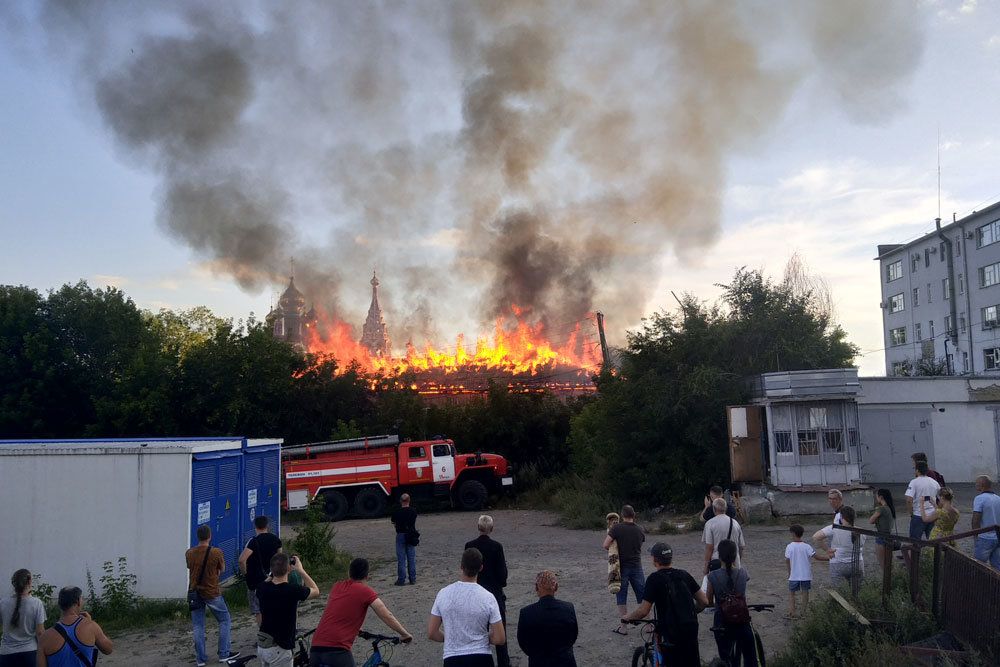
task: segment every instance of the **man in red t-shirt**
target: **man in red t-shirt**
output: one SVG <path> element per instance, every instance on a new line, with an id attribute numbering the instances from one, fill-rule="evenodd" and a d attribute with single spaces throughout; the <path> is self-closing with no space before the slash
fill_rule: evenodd
<path id="1" fill-rule="evenodd" d="M 353 644 L 364 622 L 369 606 L 373 609 L 378 617 L 390 628 L 399 634 L 403 643 L 412 642 L 412 636 L 394 616 L 374 590 L 366 584 L 369 572 L 369 562 L 361 558 L 352 560 L 349 569 L 349 579 L 336 583 L 331 590 L 327 603 L 313 638 L 310 653 L 310 667 L 356 667 L 351 651 Z"/>

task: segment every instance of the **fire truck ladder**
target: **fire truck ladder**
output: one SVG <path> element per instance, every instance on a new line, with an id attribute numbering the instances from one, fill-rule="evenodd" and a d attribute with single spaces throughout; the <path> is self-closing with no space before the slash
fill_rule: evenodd
<path id="1" fill-rule="evenodd" d="M 290 446 L 282 446 L 282 458 L 292 458 L 327 452 L 356 450 L 376 447 L 395 446 L 401 442 L 398 435 L 383 435 L 369 437 L 312 443 Z"/>

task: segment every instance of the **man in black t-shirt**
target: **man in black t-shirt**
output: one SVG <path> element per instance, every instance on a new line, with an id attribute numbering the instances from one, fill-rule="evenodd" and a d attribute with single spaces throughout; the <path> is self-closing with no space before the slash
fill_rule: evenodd
<path id="1" fill-rule="evenodd" d="M 255 536 L 249 540 L 238 559 L 239 568 L 244 573 L 249 594 L 248 596 L 251 612 L 255 615 L 258 626 L 261 622 L 261 613 L 255 590 L 267 577 L 269 572 L 269 564 L 272 557 L 282 549 L 281 539 L 269 532 L 269 517 L 261 515 L 254 518 Z"/>
<path id="2" fill-rule="evenodd" d="M 724 492 L 722 487 L 716 485 L 709 488 L 709 494 L 705 497 L 704 502 L 705 508 L 702 515 L 703 521 L 707 522 L 713 518 L 715 514 L 712 504 L 715 499 L 723 497 Z M 727 501 L 726 515 L 732 518 L 736 519 L 736 509 L 732 502 Z"/>
<path id="3" fill-rule="evenodd" d="M 319 593 L 318 587 L 304 569 L 300 559 L 296 555 L 290 559 L 285 553 L 276 553 L 270 561 L 270 577 L 258 585 L 256 591 L 258 597 L 262 618 L 257 638 L 257 656 L 262 667 L 290 667 L 293 663 L 292 651 L 294 647 L 298 603 L 307 599 L 318 597 Z M 304 586 L 288 582 L 288 573 L 293 569 L 301 576 Z"/>
<path id="4" fill-rule="evenodd" d="M 635 522 L 636 515 L 633 506 L 623 505 L 621 512 L 622 522 L 614 525 L 610 530 L 602 545 L 605 550 L 609 549 L 613 542 L 617 542 L 619 556 L 621 579 L 621 589 L 615 596 L 620 618 L 627 613 L 627 602 L 629 585 L 631 584 L 637 604 L 643 599 L 644 576 L 641 560 L 642 545 L 645 539 L 645 533 Z M 621 635 L 627 635 L 627 626 L 621 625 L 612 631 Z"/>
<path id="5" fill-rule="evenodd" d="M 697 614 L 708 605 L 707 597 L 693 577 L 687 572 L 672 567 L 672 550 L 668 544 L 658 542 L 650 550 L 656 570 L 646 579 L 643 601 L 631 614 L 623 617 L 623 621 L 644 619 L 654 607 L 659 639 L 659 649 L 668 665 L 680 667 L 700 667 Z"/>
<path id="6" fill-rule="evenodd" d="M 415 510 L 410 507 L 410 495 L 405 493 L 400 496 L 400 507 L 393 511 L 390 518 L 395 527 L 395 541 L 397 560 L 397 579 L 394 585 L 401 586 L 406 583 L 405 576 L 409 576 L 409 584 L 414 584 L 416 576 L 415 555 L 415 545 L 408 543 L 413 540 L 407 538 L 415 529 L 417 514 Z"/>

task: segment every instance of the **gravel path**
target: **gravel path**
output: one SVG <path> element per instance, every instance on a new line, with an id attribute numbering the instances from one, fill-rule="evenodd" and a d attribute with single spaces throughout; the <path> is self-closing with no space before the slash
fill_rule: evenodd
<path id="1" fill-rule="evenodd" d="M 603 531 L 570 530 L 557 526 L 554 514 L 523 510 L 492 511 L 497 525 L 492 536 L 504 545 L 510 571 L 507 591 L 512 664 L 526 666 L 528 661 L 515 644 L 518 609 L 536 600 L 533 589 L 534 575 L 541 569 L 553 569 L 560 577 L 559 597 L 575 604 L 581 633 L 575 649 L 579 665 L 627 664 L 639 640 L 634 630 L 628 638 L 611 634 L 616 622 L 614 599 L 605 589 L 606 565 L 602 548 Z M 393 531 L 388 519 L 347 521 L 337 524 L 336 545 L 355 555 L 367 557 L 376 564 L 369 583 L 416 638 L 414 644 L 397 648 L 390 664 L 417 666 L 441 664 L 441 645 L 425 639 L 427 617 L 437 590 L 457 579 L 460 555 L 465 542 L 476 536 L 475 513 L 444 512 L 420 516 L 421 545 L 417 549 L 418 580 L 415 586 L 396 587 Z M 749 602 L 778 604 L 775 613 L 756 614 L 754 619 L 769 654 L 781 650 L 792 624 L 783 618 L 787 601 L 787 578 L 783 553 L 789 534 L 785 525 L 751 525 L 746 529 L 747 549 L 743 562 L 751 575 Z M 101 662 L 106 665 L 194 665 L 189 623 L 180 622 L 152 631 L 142 631 L 115 638 L 116 652 Z M 673 546 L 676 566 L 694 573 L 700 571 L 703 550 L 700 531 L 680 535 L 648 536 L 647 545 L 661 539 Z M 255 632 L 251 616 L 244 612 L 234 617 L 233 650 L 252 650 Z M 299 615 L 300 627 L 314 627 L 325 603 L 325 589 L 320 599 L 302 604 Z M 705 663 L 716 654 L 709 614 L 700 619 L 701 654 Z M 828 581 L 826 563 L 813 563 L 814 598 Z M 867 543 L 864 556 L 869 576 L 875 576 L 874 543 Z M 372 613 L 364 627 L 370 631 L 390 633 Z M 354 646 L 358 665 L 366 658 L 366 647 L 360 642 Z M 215 647 L 214 621 L 208 621 L 209 651 Z M 807 537 L 820 527 L 819 521 L 805 526 Z M 967 512 L 963 511 L 962 525 L 968 524 Z M 648 575 L 651 558 L 644 561 Z"/>

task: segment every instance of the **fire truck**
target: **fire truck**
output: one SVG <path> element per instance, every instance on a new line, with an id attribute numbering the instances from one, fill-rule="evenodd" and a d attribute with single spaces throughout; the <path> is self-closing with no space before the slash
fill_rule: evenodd
<path id="1" fill-rule="evenodd" d="M 459 454 L 452 440 L 441 438 L 425 441 L 401 441 L 397 435 L 378 436 L 282 447 L 283 478 L 286 508 L 304 509 L 314 497 L 321 499 L 326 513 L 331 520 L 342 520 L 353 510 L 355 515 L 366 518 L 377 517 L 384 513 L 390 500 L 407 493 L 416 498 L 436 498 L 449 500 L 453 506 L 466 510 L 479 510 L 485 505 L 490 493 L 500 492 L 514 484 L 510 466 L 504 456 L 483 453 Z"/>

